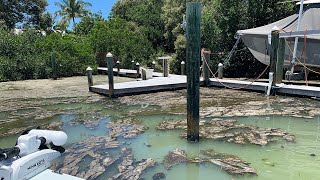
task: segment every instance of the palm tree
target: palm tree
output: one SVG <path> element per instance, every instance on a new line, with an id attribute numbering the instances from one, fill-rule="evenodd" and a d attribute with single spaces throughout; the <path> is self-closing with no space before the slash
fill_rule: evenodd
<path id="1" fill-rule="evenodd" d="M 75 23 L 75 19 L 78 18 L 80 18 L 87 15 L 90 11 L 85 8 L 88 6 L 92 6 L 91 3 L 86 2 L 81 0 L 61 0 L 61 2 L 55 2 L 55 5 L 60 7 L 60 10 L 56 11 L 55 13 L 55 17 L 56 17 L 60 16 L 61 18 L 58 23 L 59 24 L 69 24 L 70 20 L 72 20 L 74 24 Z"/>

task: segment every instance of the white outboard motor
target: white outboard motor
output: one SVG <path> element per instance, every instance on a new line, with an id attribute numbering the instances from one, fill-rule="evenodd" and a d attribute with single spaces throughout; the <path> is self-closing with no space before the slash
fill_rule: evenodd
<path id="1" fill-rule="evenodd" d="M 30 179 L 48 169 L 51 165 L 52 161 L 60 156 L 64 152 L 64 148 L 60 146 L 65 144 L 67 140 L 67 135 L 63 132 L 59 131 L 39 130 L 31 130 L 28 134 L 19 136 L 16 147 L 5 149 L 0 149 L 0 180 L 25 180 Z M 51 150 L 46 146 L 50 145 Z"/>

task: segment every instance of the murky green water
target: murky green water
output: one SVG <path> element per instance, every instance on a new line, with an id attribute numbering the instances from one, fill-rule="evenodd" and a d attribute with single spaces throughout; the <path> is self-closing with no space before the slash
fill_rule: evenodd
<path id="1" fill-rule="evenodd" d="M 320 117 L 309 119 L 277 116 L 259 117 L 239 117 L 231 118 L 239 121 L 239 123 L 256 125 L 261 127 L 280 128 L 288 131 L 296 136 L 296 143 L 288 143 L 282 140 L 275 142 L 263 147 L 254 145 L 241 145 L 219 141 L 207 140 L 202 140 L 198 143 L 189 143 L 184 139 L 178 137 L 183 132 L 179 130 L 171 131 L 159 131 L 154 128 L 162 121 L 167 120 L 180 120 L 186 118 L 181 115 L 174 115 L 162 114 L 160 110 L 156 115 L 148 115 L 148 113 L 134 117 L 148 127 L 145 133 L 140 135 L 134 139 L 118 139 L 119 142 L 127 142 L 132 149 L 136 160 L 151 158 L 160 163 L 168 152 L 176 148 L 185 150 L 189 158 L 197 156 L 201 150 L 212 149 L 221 152 L 235 155 L 250 163 L 256 169 L 258 176 L 231 176 L 216 166 L 209 164 L 195 165 L 197 164 L 178 165 L 167 171 L 160 164 L 154 168 L 149 169 L 141 176 L 146 179 L 151 179 L 155 173 L 164 172 L 166 175 L 166 179 L 209 180 L 215 179 L 224 180 L 238 179 L 259 180 L 279 179 L 298 180 L 313 180 L 320 179 Z M 138 110 L 142 108 L 153 109 L 158 107 L 131 106 L 127 107 L 121 106 L 115 109 L 108 108 L 103 104 L 85 104 L 76 103 L 70 104 L 47 106 L 42 108 L 53 110 L 58 109 L 79 109 L 85 114 L 93 115 L 98 112 L 100 116 L 98 127 L 93 129 L 89 128 L 84 125 L 72 125 L 70 122 L 76 121 L 79 117 L 68 113 L 47 119 L 49 121 L 60 121 L 64 122 L 62 129 L 68 134 L 69 139 L 66 148 L 73 144 L 92 136 L 102 136 L 107 135 L 108 131 L 106 123 L 127 115 L 130 110 Z M 4 138 L 0 138 L 0 148 L 13 146 L 17 137 L 16 135 Z M 104 179 L 111 176 L 109 175 L 118 169 L 114 166 L 101 176 L 97 179 Z M 6 118 L 6 113 L 0 113 L 0 120 Z M 22 110 L 18 113 L 24 113 L 31 110 Z M 25 121 L 23 125 L 27 125 L 31 121 Z M 317 156 L 309 156 L 314 153 Z"/>

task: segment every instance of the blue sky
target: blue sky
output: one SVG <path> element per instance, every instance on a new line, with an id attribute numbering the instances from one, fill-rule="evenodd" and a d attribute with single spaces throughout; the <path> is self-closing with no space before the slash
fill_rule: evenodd
<path id="1" fill-rule="evenodd" d="M 93 6 L 88 8 L 92 10 L 91 11 L 96 13 L 100 11 L 102 12 L 103 17 L 108 18 L 108 17 L 113 5 L 117 0 L 87 0 L 88 3 L 89 1 L 92 5 Z M 56 10 L 58 10 L 58 7 L 53 4 L 56 2 L 60 2 L 60 0 L 48 0 L 48 11 L 53 15 Z M 71 26 L 72 28 L 72 23 Z"/>

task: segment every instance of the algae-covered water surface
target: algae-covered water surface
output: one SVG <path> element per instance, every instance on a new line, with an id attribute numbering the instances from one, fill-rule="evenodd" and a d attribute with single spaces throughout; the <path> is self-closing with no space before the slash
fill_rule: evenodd
<path id="1" fill-rule="evenodd" d="M 199 143 L 188 143 L 184 137 L 184 129 L 186 116 L 185 103 L 185 91 L 153 94 L 119 98 L 115 100 L 101 99 L 94 101 L 83 100 L 76 102 L 52 103 L 44 103 L 32 108 L 24 108 L 0 113 L 1 133 L 0 148 L 13 146 L 20 131 L 27 127 L 32 127 L 39 125 L 45 128 L 63 130 L 68 134 L 68 141 L 65 147 L 67 151 L 51 168 L 57 171 L 88 179 L 154 179 L 158 178 L 175 179 L 198 179 L 205 180 L 218 179 L 225 180 L 239 179 L 260 180 L 275 179 L 310 180 L 320 178 L 320 119 L 318 110 L 319 102 L 317 101 L 294 98 L 279 97 L 272 99 L 267 98 L 263 95 L 230 91 L 228 96 L 221 90 L 216 90 L 221 94 L 212 94 L 207 90 L 201 93 L 206 100 L 201 102 L 201 139 Z M 215 156 L 208 157 L 205 152 L 215 152 Z M 228 158 L 233 160 L 232 167 L 228 167 Z M 254 172 L 248 171 L 249 166 Z M 242 168 L 240 174 L 237 168 Z M 217 126 L 216 121 L 222 122 Z"/>

